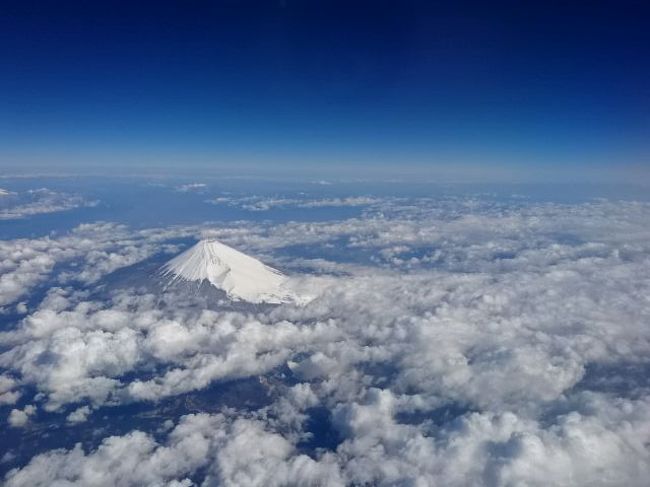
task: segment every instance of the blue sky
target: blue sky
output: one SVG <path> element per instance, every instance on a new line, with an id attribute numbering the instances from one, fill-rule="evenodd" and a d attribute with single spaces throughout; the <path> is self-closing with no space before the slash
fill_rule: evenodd
<path id="1" fill-rule="evenodd" d="M 120 169 L 210 171 L 226 168 L 233 172 L 321 175 L 336 174 L 472 179 L 636 179 L 647 177 L 650 94 L 649 39 L 643 2 L 595 2 L 588 7 L 549 2 L 450 3 L 409 2 L 211 2 L 65 3 L 8 1 L 0 25 L 0 53 L 4 61 L 0 89 L 0 168 L 87 171 Z"/>

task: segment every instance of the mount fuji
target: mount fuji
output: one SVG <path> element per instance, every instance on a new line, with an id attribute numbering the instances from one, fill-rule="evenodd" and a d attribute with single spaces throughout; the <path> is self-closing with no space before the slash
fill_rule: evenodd
<path id="1" fill-rule="evenodd" d="M 179 281 L 200 283 L 207 281 L 213 286 L 223 291 L 233 300 L 254 303 L 281 303 L 294 301 L 295 297 L 284 288 L 287 278 L 279 271 L 266 265 L 260 261 L 213 239 L 200 241 L 192 247 L 169 261 L 162 268 L 162 275 L 170 279 L 170 284 Z"/>

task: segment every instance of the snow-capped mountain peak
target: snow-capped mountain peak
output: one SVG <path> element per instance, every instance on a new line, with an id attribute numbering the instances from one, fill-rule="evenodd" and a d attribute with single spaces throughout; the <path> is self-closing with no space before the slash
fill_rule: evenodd
<path id="1" fill-rule="evenodd" d="M 163 266 L 162 271 L 163 275 L 169 277 L 172 282 L 180 280 L 200 283 L 205 280 L 217 288 L 223 290 L 234 300 L 242 300 L 254 303 L 279 303 L 293 300 L 291 294 L 283 289 L 286 278 L 281 272 L 266 265 L 260 261 L 214 239 L 208 239 L 199 242 L 189 249 L 172 259 Z"/>

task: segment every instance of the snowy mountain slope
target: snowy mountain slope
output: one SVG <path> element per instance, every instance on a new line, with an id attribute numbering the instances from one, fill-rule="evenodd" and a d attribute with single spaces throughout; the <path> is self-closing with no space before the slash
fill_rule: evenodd
<path id="1" fill-rule="evenodd" d="M 284 289 L 286 278 L 281 272 L 266 265 L 256 259 L 236 250 L 213 239 L 201 241 L 186 251 L 172 259 L 163 266 L 162 271 L 163 276 L 169 277 L 171 282 L 180 280 L 200 283 L 206 280 L 217 288 L 226 292 L 230 298 L 255 303 L 277 303 L 293 301 L 293 295 Z"/>

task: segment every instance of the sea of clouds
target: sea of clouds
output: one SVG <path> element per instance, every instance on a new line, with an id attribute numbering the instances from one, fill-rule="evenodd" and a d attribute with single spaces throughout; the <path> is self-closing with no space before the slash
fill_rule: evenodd
<path id="1" fill-rule="evenodd" d="M 60 415 L 75 426 L 108 409 L 125 404 L 151 403 L 201 390 L 215 383 L 256 379 L 270 399 L 261 407 L 230 407 L 171 418 L 155 433 L 135 428 L 124 435 L 99 437 L 94 444 L 42 452 L 11 468 L 4 480 L 7 486 L 68 485 L 224 485 L 243 486 L 304 485 L 497 486 L 534 485 L 648 485 L 650 465 L 650 203 L 598 201 L 567 205 L 518 201 L 498 202 L 476 198 L 423 199 L 342 199 L 340 204 L 367 205 L 363 217 L 323 222 L 249 222 L 136 230 L 113 223 L 83 224 L 65 235 L 0 241 L 0 304 L 5 315 L 17 317 L 0 334 L 0 407 L 8 428 L 27 430 L 47 415 Z M 117 270 L 181 251 L 180 239 L 195 239 L 208 234 L 287 272 L 294 288 L 310 301 L 259 309 L 204 307 L 200 297 L 142 285 L 105 286 L 105 279 Z M 314 411 L 325 411 L 334 443 L 306 448 L 315 433 L 309 427 Z M 254 201 L 256 210 L 294 202 Z M 311 206 L 335 204 L 326 199 Z M 11 449 L 2 460 L 12 461 Z"/>

